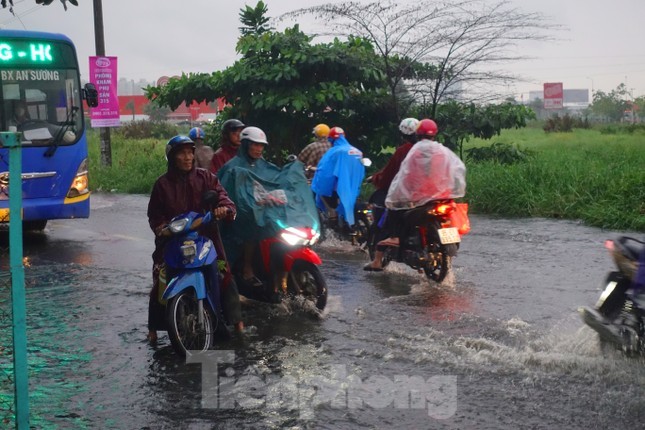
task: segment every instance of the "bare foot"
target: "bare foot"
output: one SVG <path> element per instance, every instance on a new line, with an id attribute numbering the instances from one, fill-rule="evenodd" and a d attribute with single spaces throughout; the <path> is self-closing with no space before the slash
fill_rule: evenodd
<path id="1" fill-rule="evenodd" d="M 147 338 L 148 342 L 152 345 L 156 344 L 158 339 L 157 332 L 153 330 L 150 330 L 147 336 Z"/>

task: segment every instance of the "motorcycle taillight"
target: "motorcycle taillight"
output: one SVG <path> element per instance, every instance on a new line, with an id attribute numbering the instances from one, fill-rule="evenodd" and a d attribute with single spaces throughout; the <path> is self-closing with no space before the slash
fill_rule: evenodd
<path id="1" fill-rule="evenodd" d="M 436 204 L 432 207 L 427 210 L 428 214 L 435 216 L 446 217 L 455 210 L 455 203 L 452 201 L 448 202 L 440 202 Z"/>

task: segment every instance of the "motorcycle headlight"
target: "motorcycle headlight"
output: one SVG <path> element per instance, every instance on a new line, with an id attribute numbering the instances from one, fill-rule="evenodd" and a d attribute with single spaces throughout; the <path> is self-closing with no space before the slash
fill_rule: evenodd
<path id="1" fill-rule="evenodd" d="M 190 241 L 189 242 L 185 242 L 181 247 L 181 252 L 183 256 L 187 259 L 191 260 L 195 257 L 196 253 L 196 245 L 194 242 Z"/>
<path id="2" fill-rule="evenodd" d="M 303 245 L 308 245 L 309 241 L 308 235 L 304 231 L 294 228 L 289 227 L 281 232 L 281 238 L 288 244 L 292 246 Z"/>
<path id="3" fill-rule="evenodd" d="M 189 219 L 187 218 L 181 218 L 183 219 L 178 219 L 174 221 L 173 221 L 169 224 L 169 228 L 172 233 L 178 233 L 182 232 L 185 228 L 189 221 Z"/>
<path id="4" fill-rule="evenodd" d="M 313 228 L 311 231 L 312 233 L 312 237 L 309 241 L 309 245 L 313 245 L 312 246 L 318 241 L 320 237 L 320 233 L 316 232 Z"/>

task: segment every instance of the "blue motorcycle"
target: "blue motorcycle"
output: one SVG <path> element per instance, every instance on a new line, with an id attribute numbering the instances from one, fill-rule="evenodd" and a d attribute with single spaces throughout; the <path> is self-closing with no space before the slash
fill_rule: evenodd
<path id="1" fill-rule="evenodd" d="M 178 354 L 185 356 L 188 351 L 196 350 L 201 351 L 209 349 L 217 338 L 229 334 L 224 321 L 220 297 L 220 281 L 216 262 L 217 254 L 212 240 L 197 233 L 199 228 L 215 220 L 213 213 L 209 211 L 204 214 L 189 212 L 176 217 L 162 230 L 162 235 L 170 237 L 164 252 L 168 282 L 161 299 L 167 301 L 166 310 L 166 318 L 168 333 L 172 346 Z"/>

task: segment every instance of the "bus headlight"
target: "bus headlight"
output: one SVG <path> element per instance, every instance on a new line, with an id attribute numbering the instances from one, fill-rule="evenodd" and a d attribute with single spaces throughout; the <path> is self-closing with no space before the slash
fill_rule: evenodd
<path id="1" fill-rule="evenodd" d="M 73 180 L 70 188 L 67 194 L 67 198 L 72 198 L 80 196 L 89 193 L 88 168 L 88 160 L 84 159 L 81 163 Z"/>

